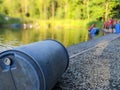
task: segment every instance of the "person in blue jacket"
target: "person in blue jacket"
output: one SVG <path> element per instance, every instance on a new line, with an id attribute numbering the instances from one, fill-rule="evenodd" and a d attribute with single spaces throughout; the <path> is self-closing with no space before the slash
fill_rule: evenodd
<path id="1" fill-rule="evenodd" d="M 91 39 L 95 37 L 95 36 L 99 34 L 99 28 L 96 28 L 95 25 L 89 30 Z"/>
<path id="2" fill-rule="evenodd" d="M 119 20 L 115 25 L 115 33 L 118 34 L 120 33 L 120 25 Z"/>

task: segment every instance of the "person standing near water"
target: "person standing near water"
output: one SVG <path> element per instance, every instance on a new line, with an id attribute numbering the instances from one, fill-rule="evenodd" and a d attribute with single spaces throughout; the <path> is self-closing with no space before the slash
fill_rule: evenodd
<path id="1" fill-rule="evenodd" d="M 113 22 L 114 22 L 112 17 L 111 19 L 110 17 L 109 24 L 109 32 L 113 33 Z"/>
<path id="2" fill-rule="evenodd" d="M 115 32 L 116 34 L 120 34 L 120 24 L 118 20 L 117 23 L 115 25 Z"/>
<path id="3" fill-rule="evenodd" d="M 94 26 L 95 28 L 95 24 L 93 24 L 89 27 L 88 32 L 88 36 L 90 40 L 92 38 L 90 33 L 93 28 Z"/>
<path id="4" fill-rule="evenodd" d="M 104 31 L 105 32 L 109 32 L 109 21 L 105 21 L 107 22 L 104 22 L 104 27 L 103 25 Z"/>
<path id="5" fill-rule="evenodd" d="M 99 34 L 99 30 L 100 29 L 96 28 L 95 24 L 92 24 L 89 29 L 88 32 L 89 30 L 89 35 L 91 39 L 95 38 L 95 36 Z"/>

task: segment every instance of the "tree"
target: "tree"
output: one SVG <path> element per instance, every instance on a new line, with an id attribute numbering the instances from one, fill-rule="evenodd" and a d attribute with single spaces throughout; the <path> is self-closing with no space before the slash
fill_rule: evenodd
<path id="1" fill-rule="evenodd" d="M 0 0 L 0 13 L 14 17 L 20 17 L 25 18 L 29 16 L 31 18 L 36 19 L 48 19 L 52 18 L 57 19 L 55 18 L 64 19 L 86 19 L 91 20 L 89 19 L 94 19 L 102 17 L 104 17 L 106 21 L 109 17 L 111 17 L 118 16 L 120 12 L 119 13 L 120 1 L 118 0 Z"/>

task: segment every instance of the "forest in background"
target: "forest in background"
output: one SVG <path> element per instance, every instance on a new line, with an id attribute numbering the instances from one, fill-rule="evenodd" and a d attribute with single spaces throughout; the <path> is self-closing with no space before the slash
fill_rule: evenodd
<path id="1" fill-rule="evenodd" d="M 0 13 L 3 14 L 14 17 L 23 17 L 23 18 L 27 16 L 27 17 L 41 19 L 49 19 L 53 18 L 58 19 L 88 19 L 93 18 L 91 19 L 103 17 L 105 19 L 109 18 L 111 16 L 116 16 L 120 14 L 120 0 L 0 0 Z"/>
<path id="2" fill-rule="evenodd" d="M 81 24 L 79 22 L 98 20 L 103 20 L 103 21 L 107 20 L 111 17 L 118 18 L 120 17 L 120 0 L 0 0 L 0 15 L 3 15 L 20 19 L 21 19 L 21 17 L 24 22 L 25 20 L 29 22 L 29 21 L 36 22 L 36 21 L 39 22 L 39 20 L 43 20 L 42 22 L 46 20 L 47 20 L 48 23 L 52 23 L 48 21 L 51 20 L 56 20 L 58 21 L 54 23 L 58 23 L 60 20 L 60 24 L 65 23 L 65 20 L 67 20 L 66 23 L 70 22 L 71 21 L 68 20 L 72 20 L 71 22 L 72 24 Z M 3 21 L 3 19 L 0 19 L 0 23 L 4 22 Z M 72 22 L 76 22 L 77 21 L 77 23 L 73 23 Z M 11 21 L 12 23 L 12 20 Z"/>

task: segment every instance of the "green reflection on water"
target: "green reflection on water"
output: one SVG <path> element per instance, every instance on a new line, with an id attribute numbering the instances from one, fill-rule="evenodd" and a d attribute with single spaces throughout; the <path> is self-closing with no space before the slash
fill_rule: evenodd
<path id="1" fill-rule="evenodd" d="M 73 28 L 69 29 L 59 28 L 55 29 L 55 28 L 48 29 L 50 28 L 42 29 L 29 29 L 25 30 L 24 28 L 24 30 L 18 29 L 7 29 L 3 28 L 5 29 L 0 29 L 0 42 L 4 44 L 8 44 L 12 45 L 17 46 L 25 44 L 27 44 L 38 41 L 49 39 L 53 39 L 57 40 L 66 46 L 66 47 L 72 45 L 82 42 L 84 42 L 88 40 L 88 33 L 86 29 L 84 28 Z"/>

